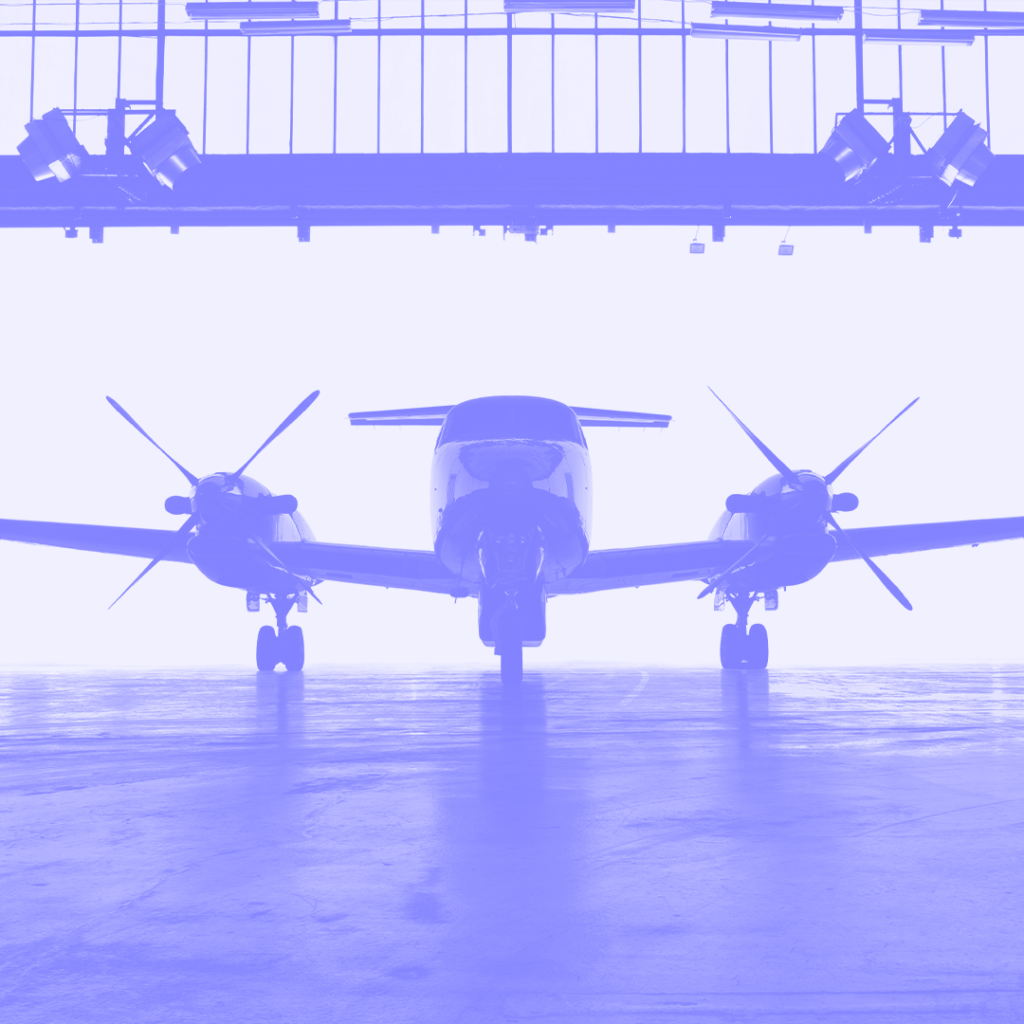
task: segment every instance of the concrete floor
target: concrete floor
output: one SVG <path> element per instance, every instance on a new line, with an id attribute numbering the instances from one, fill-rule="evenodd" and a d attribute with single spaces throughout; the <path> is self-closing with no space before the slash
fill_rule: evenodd
<path id="1" fill-rule="evenodd" d="M 1024 669 L 721 672 L 637 670 L 529 674 L 520 688 L 503 690 L 495 675 L 313 671 L 302 674 L 0 674 L 0 838 L 0 1019 L 11 1024 L 347 1022 L 354 1024 L 469 1024 L 512 1021 L 863 1022 L 999 1022 L 1024 1020 Z"/>

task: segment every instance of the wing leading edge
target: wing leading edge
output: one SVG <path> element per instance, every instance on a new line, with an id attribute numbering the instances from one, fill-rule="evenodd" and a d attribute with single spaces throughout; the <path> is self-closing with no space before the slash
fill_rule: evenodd
<path id="1" fill-rule="evenodd" d="M 4 540 L 103 553 L 124 555 L 152 559 L 176 536 L 178 531 L 38 521 L 28 521 L 1 519 L 0 524 L 0 540 Z M 165 556 L 165 560 L 191 563 L 185 548 L 189 536 L 184 534 Z"/>
<path id="2" fill-rule="evenodd" d="M 1005 518 L 843 529 L 861 552 L 872 557 L 894 554 L 907 553 L 1024 538 L 1024 517 Z M 858 555 L 841 536 L 837 536 L 837 549 L 833 561 L 857 559 Z"/>

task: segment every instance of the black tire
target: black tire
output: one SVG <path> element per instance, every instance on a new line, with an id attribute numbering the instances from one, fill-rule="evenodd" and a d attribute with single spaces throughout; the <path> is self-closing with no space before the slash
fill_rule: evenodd
<path id="1" fill-rule="evenodd" d="M 500 656 L 501 662 L 501 679 L 504 684 L 517 684 L 522 681 L 523 673 L 523 647 L 521 641 L 513 640 L 507 640 L 502 644 Z"/>
<path id="2" fill-rule="evenodd" d="M 767 631 L 764 625 L 757 623 L 750 627 L 746 640 L 745 662 L 747 668 L 762 670 L 766 668 L 769 660 L 769 648 Z"/>
<path id="3" fill-rule="evenodd" d="M 265 625 L 260 628 L 257 639 L 256 661 L 258 671 L 273 671 L 280 660 L 280 647 L 276 631 L 272 626 Z"/>
<path id="4" fill-rule="evenodd" d="M 291 626 L 286 629 L 282 638 L 282 659 L 288 671 L 301 671 L 304 664 L 304 640 L 302 628 L 298 626 Z"/>
<path id="5" fill-rule="evenodd" d="M 722 627 L 720 646 L 720 661 L 723 669 L 738 669 L 743 667 L 743 660 L 745 636 L 735 624 L 728 624 Z"/>

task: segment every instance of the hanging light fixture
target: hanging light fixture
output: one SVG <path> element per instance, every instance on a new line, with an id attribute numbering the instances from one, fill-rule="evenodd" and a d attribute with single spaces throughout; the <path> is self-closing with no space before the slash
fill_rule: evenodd
<path id="1" fill-rule="evenodd" d="M 872 127 L 863 113 L 855 109 L 842 118 L 820 151 L 820 155 L 829 157 L 837 163 L 846 181 L 855 180 L 873 165 L 877 159 L 888 152 L 890 146 L 877 130 Z"/>
<path id="2" fill-rule="evenodd" d="M 936 143 L 928 151 L 927 157 L 933 171 L 940 180 L 951 186 L 957 181 L 973 186 L 992 162 L 994 155 L 983 143 L 988 133 L 968 115 L 960 110 Z"/>
<path id="3" fill-rule="evenodd" d="M 200 164 L 200 158 L 189 138 L 188 132 L 173 110 L 162 109 L 155 112 L 153 120 L 144 123 L 126 142 L 132 153 L 141 158 L 148 171 L 163 185 L 172 188 L 184 172 Z"/>
<path id="4" fill-rule="evenodd" d="M 80 168 L 88 153 L 83 145 L 77 140 L 66 118 L 59 108 L 55 108 L 24 125 L 29 136 L 17 146 L 18 152 L 37 182 L 53 178 L 60 182 L 68 181 Z"/>

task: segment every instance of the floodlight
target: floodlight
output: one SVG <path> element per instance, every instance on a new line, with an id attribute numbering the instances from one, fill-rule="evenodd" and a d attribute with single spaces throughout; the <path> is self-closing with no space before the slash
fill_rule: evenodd
<path id="1" fill-rule="evenodd" d="M 243 36 L 290 36 L 303 35 L 334 36 L 351 33 L 351 19 L 346 19 L 302 22 L 288 21 L 245 21 L 240 24 L 239 29 Z"/>
<path id="2" fill-rule="evenodd" d="M 200 164 L 200 158 L 188 137 L 188 131 L 172 110 L 157 110 L 152 122 L 146 123 L 127 140 L 131 152 L 141 158 L 147 169 L 160 183 L 172 189 L 182 173 Z"/>
<path id="3" fill-rule="evenodd" d="M 748 39 L 778 41 L 800 41 L 802 30 L 798 28 L 767 26 L 735 25 L 719 25 L 711 23 L 691 23 L 690 35 L 694 38 L 737 39 Z"/>
<path id="4" fill-rule="evenodd" d="M 295 0 L 295 2 L 273 2 L 273 0 L 258 0 L 258 2 L 199 2 L 186 4 L 186 16 L 193 20 L 216 20 L 239 21 L 264 18 L 278 19 L 287 18 L 310 18 L 315 19 L 319 17 L 319 3 L 315 0 Z"/>
<path id="5" fill-rule="evenodd" d="M 843 117 L 820 151 L 820 155 L 829 157 L 837 163 L 846 181 L 854 180 L 871 167 L 877 159 L 888 152 L 889 145 L 886 141 L 858 110 L 854 110 Z"/>
<path id="6" fill-rule="evenodd" d="M 505 14 L 528 13 L 569 13 L 594 14 L 632 12 L 635 8 L 635 0 L 504 0 L 503 9 Z"/>
<path id="7" fill-rule="evenodd" d="M 781 243 L 778 248 L 778 255 L 783 256 L 792 256 L 794 253 L 794 244 L 786 243 Z"/>
<path id="8" fill-rule="evenodd" d="M 969 31 L 917 29 L 880 29 L 868 28 L 863 31 L 864 42 L 903 45 L 923 44 L 936 45 L 972 45 L 976 35 Z"/>
<path id="9" fill-rule="evenodd" d="M 690 254 L 703 254 L 705 251 L 705 243 L 695 241 L 690 243 L 689 250 Z"/>
<path id="10" fill-rule="evenodd" d="M 712 18 L 725 17 L 749 17 L 776 20 L 840 21 L 844 13 L 843 6 L 752 2 L 741 2 L 741 0 L 712 0 L 711 13 Z"/>
<path id="11" fill-rule="evenodd" d="M 29 137 L 17 146 L 18 151 L 36 181 L 42 181 L 54 177 L 60 182 L 68 181 L 80 168 L 87 153 L 86 148 L 79 143 L 65 117 L 57 107 L 24 125 Z"/>
<path id="12" fill-rule="evenodd" d="M 935 10 L 921 10 L 918 24 L 926 26 L 998 27 L 1024 27 L 1024 12 L 934 9 Z"/>
<path id="13" fill-rule="evenodd" d="M 973 186 L 995 157 L 983 143 L 988 132 L 961 110 L 936 142 L 928 151 L 927 157 L 932 170 L 942 181 L 951 186 L 956 181 Z"/>

